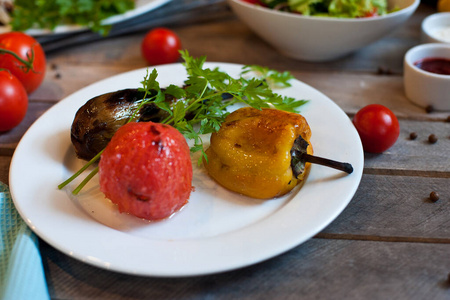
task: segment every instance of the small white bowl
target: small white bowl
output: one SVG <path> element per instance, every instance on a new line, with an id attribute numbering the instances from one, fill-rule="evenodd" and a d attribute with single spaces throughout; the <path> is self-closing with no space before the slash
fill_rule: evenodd
<path id="1" fill-rule="evenodd" d="M 389 9 L 398 8 L 395 12 L 382 16 L 367 18 L 334 18 L 311 16 L 279 11 L 247 3 L 241 0 L 228 0 L 229 4 L 240 19 L 245 23 L 257 34 L 280 52 L 291 58 L 308 61 L 328 61 L 344 56 L 380 39 L 395 30 L 410 17 L 419 5 L 420 0 L 388 0 Z"/>
<path id="2" fill-rule="evenodd" d="M 429 16 L 424 19 L 421 26 L 421 39 L 423 43 L 450 43 L 450 12 L 443 12 L 441 13 L 436 13 Z"/>
<path id="3" fill-rule="evenodd" d="M 424 44 L 414 47 L 407 51 L 404 58 L 404 82 L 405 94 L 410 101 L 422 107 L 427 107 L 431 106 L 434 110 L 443 111 L 450 111 L 450 75 L 444 75 L 432 73 L 421 69 L 415 65 L 415 63 L 427 58 L 441 58 L 450 60 L 450 45 L 441 43 L 430 43 L 428 44 Z"/>

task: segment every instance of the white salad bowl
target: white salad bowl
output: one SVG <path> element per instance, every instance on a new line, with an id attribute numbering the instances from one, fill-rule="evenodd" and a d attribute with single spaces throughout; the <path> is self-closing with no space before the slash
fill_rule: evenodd
<path id="1" fill-rule="evenodd" d="M 432 73 L 419 68 L 416 63 L 426 59 L 433 59 L 438 58 L 450 60 L 450 45 L 442 43 L 427 43 L 412 48 L 405 54 L 404 61 L 404 87 L 407 98 L 412 102 L 422 107 L 432 107 L 433 110 L 442 111 L 450 111 L 450 75 L 444 75 Z"/>
<path id="2" fill-rule="evenodd" d="M 396 8 L 396 11 L 383 16 L 364 18 L 339 18 L 308 16 L 287 12 L 279 11 L 247 3 L 241 0 L 228 0 L 235 14 L 257 34 L 284 55 L 296 59 L 315 62 L 333 60 L 351 53 L 380 39 L 395 30 L 411 16 L 419 5 L 420 0 L 388 0 L 388 6 L 389 10 Z"/>

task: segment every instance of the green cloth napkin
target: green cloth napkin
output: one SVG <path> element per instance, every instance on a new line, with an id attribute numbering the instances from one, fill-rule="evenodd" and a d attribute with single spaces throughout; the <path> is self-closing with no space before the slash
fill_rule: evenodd
<path id="1" fill-rule="evenodd" d="M 1 237 L 0 244 L 0 299 L 9 300 L 26 300 L 30 299 L 43 300 L 49 298 L 42 262 L 38 246 L 38 239 L 22 219 L 16 209 L 11 198 L 8 186 L 0 182 L 0 233 Z"/>

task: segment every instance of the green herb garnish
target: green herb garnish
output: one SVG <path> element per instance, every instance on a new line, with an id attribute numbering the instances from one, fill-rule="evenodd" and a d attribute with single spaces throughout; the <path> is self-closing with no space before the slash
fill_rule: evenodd
<path id="1" fill-rule="evenodd" d="M 236 79 L 217 68 L 203 68 L 207 57 L 193 58 L 186 50 L 180 52 L 184 61 L 184 65 L 188 74 L 184 87 L 172 85 L 164 89 L 160 88 L 157 78 L 158 74 L 156 70 L 148 71 L 139 90 L 145 92 L 144 99 L 135 111 L 139 111 L 142 106 L 149 103 L 153 103 L 161 109 L 167 111 L 169 116 L 161 122 L 172 126 L 181 132 L 186 138 L 194 141 L 194 146 L 190 148 L 192 152 L 202 151 L 198 162 L 201 163 L 202 158 L 207 159 L 202 139 L 202 135 L 218 131 L 228 113 L 227 108 L 233 104 L 242 103 L 258 109 L 271 107 L 292 112 L 299 112 L 299 107 L 307 102 L 306 100 L 297 100 L 291 97 L 281 96 L 272 90 L 271 85 L 286 87 L 290 86 L 289 82 L 293 77 L 287 72 L 281 73 L 258 66 L 245 66 L 240 77 Z M 251 71 L 258 73 L 263 77 L 257 78 L 246 78 L 242 76 Z M 178 100 L 169 105 L 165 100 L 165 94 L 173 95 Z M 77 173 L 59 186 L 60 189 L 76 178 L 81 172 Z M 100 158 L 99 154 L 87 164 L 91 164 Z M 78 193 L 81 188 L 77 187 L 73 193 Z M 147 95 L 155 95 L 147 100 Z M 137 121 L 132 116 L 129 121 Z M 87 182 L 83 181 L 82 186 Z M 98 170 L 94 170 L 95 174 Z"/>

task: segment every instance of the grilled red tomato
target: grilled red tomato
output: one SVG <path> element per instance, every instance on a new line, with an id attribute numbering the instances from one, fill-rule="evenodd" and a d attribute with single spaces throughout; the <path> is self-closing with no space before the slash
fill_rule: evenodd
<path id="1" fill-rule="evenodd" d="M 105 196 L 118 206 L 119 211 L 124 212 L 149 220 L 159 220 L 169 217 L 187 203 L 192 189 L 192 179 L 193 173 L 190 155 L 190 150 L 184 137 L 181 133 L 171 126 L 152 122 L 142 122 L 138 123 L 129 123 L 119 128 L 105 149 L 101 157 L 99 165 L 100 187 Z"/>

